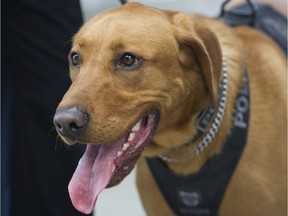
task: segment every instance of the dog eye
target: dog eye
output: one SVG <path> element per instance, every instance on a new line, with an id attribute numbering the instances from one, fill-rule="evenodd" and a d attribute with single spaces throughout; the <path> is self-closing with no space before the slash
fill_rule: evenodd
<path id="1" fill-rule="evenodd" d="M 78 53 L 74 52 L 72 52 L 70 56 L 70 62 L 71 66 L 75 67 L 79 67 L 80 65 L 80 57 Z"/>
<path id="2" fill-rule="evenodd" d="M 139 59 L 132 54 L 128 53 L 124 53 L 126 54 L 123 54 L 117 64 L 117 68 L 120 69 L 133 69 L 137 67 L 139 65 L 140 61 Z"/>

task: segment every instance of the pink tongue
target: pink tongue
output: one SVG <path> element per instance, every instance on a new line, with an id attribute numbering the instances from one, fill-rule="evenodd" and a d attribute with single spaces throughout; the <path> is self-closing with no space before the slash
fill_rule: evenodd
<path id="1" fill-rule="evenodd" d="M 111 178 L 112 174 L 114 170 L 114 159 L 122 140 L 121 140 L 116 143 L 108 145 L 103 145 L 99 146 L 95 145 L 87 145 L 86 150 L 84 154 L 80 160 L 78 165 L 69 184 L 68 188 L 71 200 L 75 208 L 79 211 L 83 213 L 88 214 L 92 212 L 93 210 L 98 196 L 101 192 L 108 184 Z"/>

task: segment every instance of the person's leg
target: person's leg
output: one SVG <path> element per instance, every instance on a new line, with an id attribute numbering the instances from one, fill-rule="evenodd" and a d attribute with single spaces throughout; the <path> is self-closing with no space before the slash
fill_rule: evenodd
<path id="1" fill-rule="evenodd" d="M 1 43 L 6 45 L 2 53 L 6 61 L 1 63 L 7 65 L 5 73 L 10 75 L 9 84 L 13 87 L 12 91 L 11 104 L 6 104 L 8 110 L 11 110 L 11 117 L 7 116 L 11 125 L 11 139 L 6 139 L 2 146 L 10 146 L 10 163 L 6 164 L 11 168 L 10 185 L 11 189 L 9 211 L 9 216 L 27 215 L 32 216 L 73 216 L 82 215 L 72 206 L 67 189 L 69 181 L 83 152 L 83 146 L 67 148 L 57 137 L 52 120 L 57 105 L 70 83 L 68 72 L 67 56 L 70 48 L 70 42 L 73 35 L 79 28 L 82 23 L 82 17 L 79 2 L 72 0 L 65 0 L 61 1 L 55 0 L 46 1 L 36 0 L 5 0 L 3 4 L 5 12 L 2 22 L 2 33 L 4 37 Z"/>

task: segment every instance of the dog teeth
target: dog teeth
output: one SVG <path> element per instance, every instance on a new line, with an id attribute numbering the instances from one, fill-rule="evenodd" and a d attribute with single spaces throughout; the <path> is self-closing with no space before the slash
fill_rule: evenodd
<path id="1" fill-rule="evenodd" d="M 129 146 L 129 143 L 125 143 L 122 148 L 123 151 L 127 150 Z"/>
<path id="2" fill-rule="evenodd" d="M 120 157 L 123 153 L 124 151 L 128 149 L 130 145 L 128 144 L 130 143 L 124 143 L 122 147 L 122 150 L 119 150 L 117 153 L 116 158 Z"/>
<path id="3" fill-rule="evenodd" d="M 135 132 L 139 130 L 141 126 L 141 120 L 137 122 L 131 130 L 131 131 Z"/>
<path id="4" fill-rule="evenodd" d="M 136 132 L 139 131 L 140 127 L 141 129 L 141 121 L 143 120 L 141 120 L 137 122 L 131 130 L 131 131 L 128 138 L 127 142 L 123 144 L 122 149 L 117 152 L 116 158 L 120 157 L 123 153 L 125 151 L 129 148 L 130 144 L 128 143 L 131 141 L 135 138 Z"/>
<path id="5" fill-rule="evenodd" d="M 117 157 L 120 157 L 121 156 L 123 152 L 120 150 L 117 152 Z"/>
<path id="6" fill-rule="evenodd" d="M 133 140 L 135 136 L 135 132 L 131 132 L 129 135 L 128 140 L 129 141 Z"/>

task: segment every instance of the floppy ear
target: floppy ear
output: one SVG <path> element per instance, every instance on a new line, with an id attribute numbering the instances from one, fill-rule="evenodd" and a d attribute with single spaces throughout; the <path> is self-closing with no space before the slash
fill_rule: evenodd
<path id="1" fill-rule="evenodd" d="M 176 36 L 176 40 L 178 41 L 180 47 L 187 47 L 183 50 L 191 49 L 199 64 L 210 96 L 212 102 L 215 106 L 218 100 L 219 86 L 221 76 L 222 66 L 222 55 L 220 45 L 217 37 L 215 33 L 210 29 L 208 25 L 203 22 L 200 17 L 191 17 L 183 13 L 176 13 L 172 18 L 172 23 L 174 24 Z M 186 56 L 190 54 L 188 51 L 181 55 L 186 55 L 184 59 L 193 58 L 193 56 Z"/>

